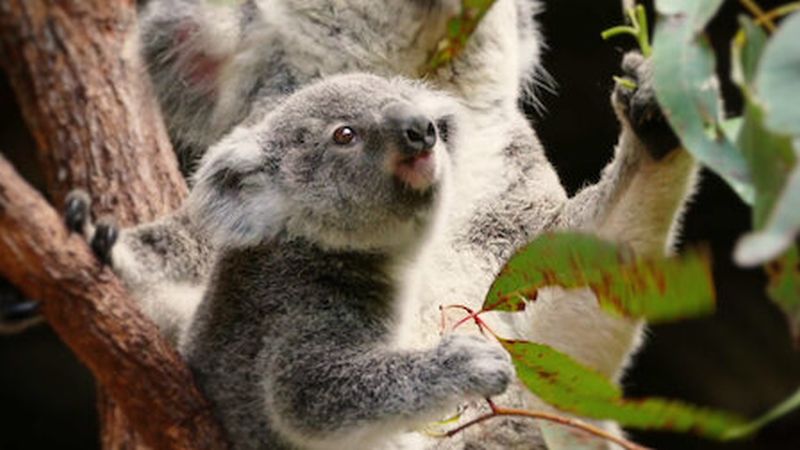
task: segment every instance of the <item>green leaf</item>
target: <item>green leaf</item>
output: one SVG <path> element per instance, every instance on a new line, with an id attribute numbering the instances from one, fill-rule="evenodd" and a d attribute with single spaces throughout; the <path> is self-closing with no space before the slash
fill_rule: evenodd
<path id="1" fill-rule="evenodd" d="M 739 19 L 741 29 L 734 39 L 732 49 L 732 78 L 743 90 L 752 91 L 750 87 L 755 80 L 759 62 L 765 46 L 767 42 L 767 36 L 764 30 L 753 22 L 748 16 L 741 16 Z"/>
<path id="2" fill-rule="evenodd" d="M 656 0 L 656 8 L 658 12 L 664 15 L 681 16 L 685 16 L 691 31 L 696 34 L 702 32 L 707 24 L 716 13 L 723 3 L 723 0 Z"/>
<path id="3" fill-rule="evenodd" d="M 689 152 L 705 165 L 725 179 L 744 201 L 750 203 L 753 198 L 749 169 L 741 152 L 727 139 L 721 124 L 719 84 L 714 71 L 714 54 L 702 32 L 707 22 L 715 13 L 722 2 L 718 0 L 658 0 L 657 9 L 666 17 L 657 24 L 653 46 L 654 80 L 655 92 L 669 122 Z"/>
<path id="4" fill-rule="evenodd" d="M 746 107 L 738 143 L 746 157 L 750 166 L 756 193 L 753 209 L 754 232 L 741 239 L 734 252 L 734 259 L 742 266 L 753 266 L 770 262 L 766 267 L 769 279 L 768 294 L 786 315 L 796 341 L 800 344 L 800 253 L 795 242 L 800 226 L 800 167 L 797 143 L 793 146 L 792 126 L 781 126 L 781 121 L 791 121 L 792 107 L 787 111 L 784 99 L 800 102 L 797 80 L 786 73 L 793 64 L 795 72 L 800 73 L 800 59 L 797 54 L 785 54 L 800 49 L 797 42 L 774 41 L 780 36 L 785 41 L 787 26 L 792 24 L 787 20 L 771 42 L 765 45 L 765 34 L 748 19 L 743 19 L 741 32 L 734 47 L 734 66 L 739 74 L 736 78 L 745 92 Z M 762 105 L 773 105 L 770 110 L 777 118 L 777 127 L 769 128 L 770 117 L 766 114 Z M 776 87 L 781 90 L 779 97 L 771 89 Z M 757 90 L 751 86 L 754 78 L 758 86 Z M 782 57 L 795 62 L 779 62 Z M 765 94 L 764 79 L 769 80 Z M 794 16 L 795 24 L 800 24 Z M 789 119 L 781 115 L 789 114 Z M 793 110 L 798 109 L 796 102 Z"/>
<path id="5" fill-rule="evenodd" d="M 778 257 L 790 248 L 800 227 L 800 186 L 800 170 L 790 136 L 773 133 L 765 127 L 764 111 L 748 97 L 738 144 L 747 158 L 750 166 L 756 193 L 753 209 L 753 224 L 756 231 L 740 240 L 734 254 L 735 260 L 741 265 L 748 267 L 763 264 Z"/>
<path id="6" fill-rule="evenodd" d="M 637 260 L 617 246 L 592 236 L 576 233 L 544 234 L 514 254 L 490 288 L 483 306 L 483 310 L 516 311 L 524 309 L 527 301 L 535 300 L 538 289 L 548 286 L 559 286 L 565 288 L 589 287 L 595 293 L 602 308 L 613 313 L 644 318 L 654 322 L 667 321 L 711 313 L 714 308 L 714 290 L 708 258 L 697 252 L 690 252 L 681 259 L 657 259 Z"/>
<path id="7" fill-rule="evenodd" d="M 528 389 L 544 401 L 562 410 L 593 419 L 612 419 L 624 426 L 642 429 L 656 429 L 680 432 L 690 431 L 706 437 L 721 439 L 732 429 L 738 429 L 746 425 L 744 420 L 732 414 L 700 408 L 679 402 L 655 398 L 641 399 L 624 399 L 619 388 L 600 374 L 578 363 L 568 356 L 544 345 L 521 341 L 501 340 L 502 344 L 511 355 L 519 378 Z"/>
<path id="8" fill-rule="evenodd" d="M 776 206 L 790 174 L 795 166 L 797 158 L 794 152 L 792 141 L 790 137 L 772 132 L 765 127 L 763 109 L 751 100 L 747 100 L 745 107 L 744 119 L 737 144 L 742 150 L 751 168 L 756 195 L 753 210 L 754 228 L 761 229 L 766 225 L 770 215 Z"/>
<path id="9" fill-rule="evenodd" d="M 766 126 L 774 131 L 800 137 L 800 11 L 785 19 L 764 50 L 756 81 L 758 96 L 766 111 Z"/>

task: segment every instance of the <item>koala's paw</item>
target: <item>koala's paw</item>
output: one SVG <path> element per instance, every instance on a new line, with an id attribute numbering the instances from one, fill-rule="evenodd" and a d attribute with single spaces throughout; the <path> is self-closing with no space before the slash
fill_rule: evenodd
<path id="1" fill-rule="evenodd" d="M 105 265 L 111 265 L 111 253 L 114 246 L 117 241 L 119 234 L 119 230 L 113 217 L 101 217 L 96 224 L 94 233 L 90 241 L 90 245 L 97 258 Z"/>
<path id="2" fill-rule="evenodd" d="M 40 313 L 40 302 L 32 300 L 23 300 L 21 301 L 7 304 L 0 302 L 0 335 L 9 334 L 17 334 L 43 321 L 43 318 Z"/>
<path id="3" fill-rule="evenodd" d="M 474 395 L 482 397 L 495 396 L 504 393 L 515 374 L 509 354 L 498 344 L 480 336 L 468 335 L 451 335 L 444 338 L 440 349 L 445 359 L 444 364 L 456 371 L 455 375 L 460 381 L 461 387 L 466 395 Z"/>
<path id="4" fill-rule="evenodd" d="M 623 57 L 622 68 L 625 75 L 623 78 L 631 81 L 637 85 L 634 89 L 623 83 L 617 83 L 613 96 L 615 107 L 631 127 L 633 131 L 642 142 L 653 159 L 660 160 L 672 151 L 680 146 L 680 141 L 668 123 L 657 101 L 653 87 L 652 60 L 644 58 L 639 52 L 629 52 Z"/>
<path id="5" fill-rule="evenodd" d="M 90 223 L 89 216 L 91 201 L 89 194 L 81 189 L 76 189 L 69 192 L 65 200 L 64 211 L 64 217 L 65 223 L 68 229 L 73 232 L 85 235 L 87 227 Z"/>
<path id="6" fill-rule="evenodd" d="M 111 252 L 120 232 L 113 217 L 103 217 L 95 224 L 91 223 L 90 216 L 91 199 L 88 193 L 80 189 L 76 189 L 68 193 L 65 202 L 64 211 L 65 223 L 69 230 L 84 235 L 96 257 L 105 265 L 111 265 Z"/>

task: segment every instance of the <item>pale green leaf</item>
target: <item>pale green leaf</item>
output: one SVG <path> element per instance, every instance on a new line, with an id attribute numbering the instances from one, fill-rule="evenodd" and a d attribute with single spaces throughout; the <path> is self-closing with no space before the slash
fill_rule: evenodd
<path id="1" fill-rule="evenodd" d="M 753 199 L 753 189 L 750 183 L 749 169 L 742 154 L 726 137 L 721 124 L 720 99 L 719 88 L 714 67 L 715 61 L 713 52 L 702 31 L 706 23 L 718 9 L 721 1 L 701 1 L 689 0 L 675 1 L 661 0 L 657 2 L 659 12 L 666 15 L 657 25 L 653 46 L 654 86 L 657 97 L 669 122 L 689 152 L 705 165 L 718 174 L 748 203 Z"/>

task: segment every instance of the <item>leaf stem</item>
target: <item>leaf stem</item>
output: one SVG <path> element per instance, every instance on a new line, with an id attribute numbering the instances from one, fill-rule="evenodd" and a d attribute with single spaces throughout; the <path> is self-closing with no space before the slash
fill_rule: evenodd
<path id="1" fill-rule="evenodd" d="M 756 24 L 762 25 L 766 20 L 773 20 L 784 16 L 796 11 L 800 10 L 800 2 L 794 2 L 787 4 L 783 5 L 766 12 L 762 17 L 756 18 Z"/>
<path id="2" fill-rule="evenodd" d="M 490 419 L 497 417 L 521 417 L 548 421 L 579 430 L 597 437 L 614 443 L 622 447 L 627 450 L 649 450 L 649 449 L 622 438 L 613 435 L 597 427 L 576 419 L 551 413 L 540 411 L 530 411 L 498 407 L 489 400 L 489 405 L 492 411 L 476 418 L 444 434 L 444 437 L 451 437 L 471 427 Z"/>
<path id="3" fill-rule="evenodd" d="M 754 0 L 740 0 L 740 2 L 756 19 L 757 23 L 762 25 L 771 33 L 776 30 L 776 26 L 774 22 Z"/>
<path id="4" fill-rule="evenodd" d="M 634 8 L 628 8 L 626 11 L 630 25 L 622 25 L 613 27 L 602 32 L 601 35 L 605 41 L 613 37 L 625 34 L 633 36 L 637 41 L 643 56 L 648 57 L 652 54 L 652 48 L 649 41 L 649 27 L 648 25 L 646 11 L 643 5 L 638 5 Z"/>

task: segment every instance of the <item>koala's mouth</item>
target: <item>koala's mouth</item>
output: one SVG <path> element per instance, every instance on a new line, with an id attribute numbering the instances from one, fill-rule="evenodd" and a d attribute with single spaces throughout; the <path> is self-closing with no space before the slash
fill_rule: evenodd
<path id="1" fill-rule="evenodd" d="M 421 191 L 425 191 L 429 189 L 435 184 L 437 175 L 435 159 L 432 151 L 427 150 L 408 156 L 398 156 L 394 163 L 394 176 L 405 185 L 414 190 Z"/>

